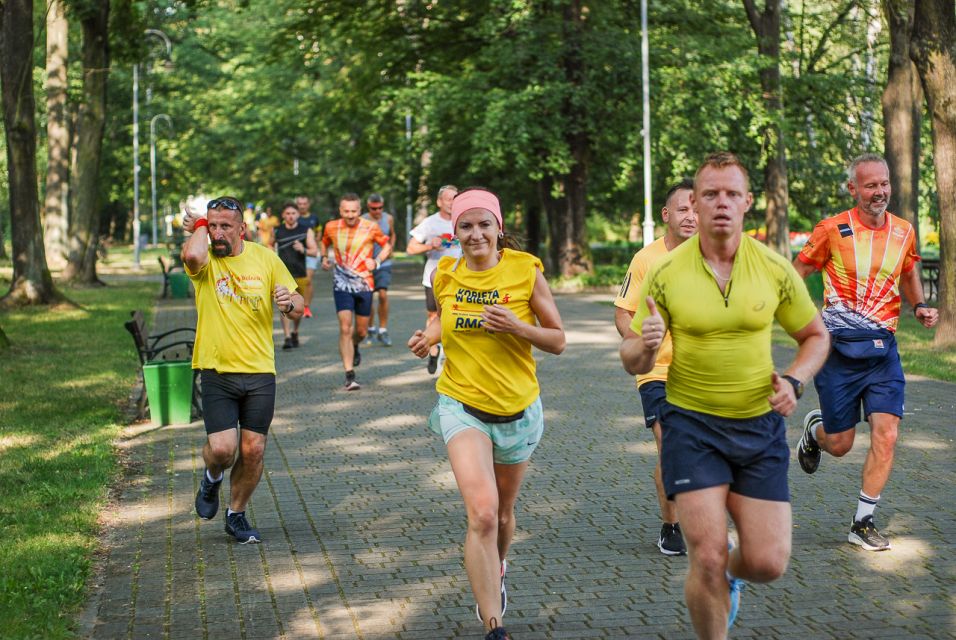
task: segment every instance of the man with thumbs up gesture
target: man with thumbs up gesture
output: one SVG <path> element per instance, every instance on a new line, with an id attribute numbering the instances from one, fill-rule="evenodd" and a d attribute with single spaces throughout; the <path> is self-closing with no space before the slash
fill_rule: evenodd
<path id="1" fill-rule="evenodd" d="M 696 173 L 691 203 L 698 216 L 699 232 L 655 263 L 640 286 L 640 304 L 619 351 L 626 371 L 633 375 L 651 370 L 666 332 L 670 333 L 673 350 L 660 417 L 662 428 L 661 466 L 665 492 L 674 497 L 690 560 L 684 595 L 695 631 L 700 638 L 724 638 L 737 613 L 743 581 L 770 582 L 784 574 L 790 557 L 792 521 L 787 474 L 790 454 L 784 417 L 793 413 L 806 381 L 822 366 L 829 348 L 828 334 L 801 278 L 789 261 L 743 233 L 743 218 L 753 202 L 747 170 L 732 153 L 716 153 L 708 157 Z M 771 328 L 776 319 L 799 345 L 795 360 L 781 375 L 775 371 L 771 355 Z M 728 543 L 727 513 L 735 523 L 740 544 Z"/>

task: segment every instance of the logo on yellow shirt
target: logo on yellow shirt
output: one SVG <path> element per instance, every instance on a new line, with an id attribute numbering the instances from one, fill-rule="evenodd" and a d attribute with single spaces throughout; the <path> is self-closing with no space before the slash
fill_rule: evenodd
<path id="1" fill-rule="evenodd" d="M 226 274 L 216 280 L 215 287 L 218 297 L 222 300 L 228 300 L 241 305 L 246 304 L 250 306 L 253 311 L 258 311 L 262 299 L 262 295 L 245 295 L 234 282 L 230 274 Z M 255 277 L 254 281 L 259 279 Z M 261 288 L 261 282 L 258 283 Z"/>

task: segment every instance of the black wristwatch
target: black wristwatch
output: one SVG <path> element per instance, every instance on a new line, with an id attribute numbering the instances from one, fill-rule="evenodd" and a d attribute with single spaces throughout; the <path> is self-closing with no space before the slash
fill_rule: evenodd
<path id="1" fill-rule="evenodd" d="M 790 375 L 783 375 L 782 378 L 788 381 L 793 387 L 796 399 L 800 399 L 804 392 L 804 383 L 794 377 Z"/>
<path id="2" fill-rule="evenodd" d="M 295 306 L 294 301 L 290 301 L 289 307 L 284 311 L 284 314 L 287 315 L 294 311 L 295 310 Z"/>

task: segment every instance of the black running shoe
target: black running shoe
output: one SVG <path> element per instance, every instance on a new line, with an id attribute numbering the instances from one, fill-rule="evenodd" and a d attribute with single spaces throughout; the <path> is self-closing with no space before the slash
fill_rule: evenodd
<path id="1" fill-rule="evenodd" d="M 353 358 L 353 366 L 356 367 L 360 365 L 361 361 L 361 355 L 359 349 L 359 345 L 354 343 Z"/>
<path id="2" fill-rule="evenodd" d="M 861 521 L 855 521 L 851 524 L 851 528 L 848 537 L 848 541 L 852 544 L 860 546 L 865 550 L 870 551 L 882 551 L 891 549 L 890 541 L 878 531 L 873 522 L 873 516 L 869 515 L 864 517 Z"/>
<path id="3" fill-rule="evenodd" d="M 240 544 L 255 543 L 259 543 L 263 540 L 257 529 L 253 528 L 248 521 L 244 512 L 238 512 L 228 513 L 225 518 L 225 531 L 236 539 Z"/>
<path id="4" fill-rule="evenodd" d="M 195 509 L 200 518 L 205 519 L 212 519 L 218 511 L 220 499 L 219 498 L 219 490 L 222 483 L 222 478 L 216 482 L 209 481 L 205 469 L 202 474 L 199 491 L 197 493 L 195 501 Z"/>
<path id="5" fill-rule="evenodd" d="M 822 415 L 820 409 L 816 409 L 806 414 L 804 421 L 804 431 L 797 445 L 797 453 L 798 461 L 803 471 L 809 474 L 813 474 L 818 468 L 821 458 L 822 452 L 815 438 L 816 427 L 822 423 Z"/>
<path id="6" fill-rule="evenodd" d="M 282 346 L 282 350 L 291 350 L 294 346 L 291 337 L 286 337 L 284 341 Z"/>
<path id="7" fill-rule="evenodd" d="M 290 338 L 291 336 L 291 339 L 292 347 L 297 348 L 300 346 L 299 341 L 298 333 L 296 332 L 292 332 Z"/>
<path id="8" fill-rule="evenodd" d="M 512 640 L 512 636 L 501 626 L 494 626 L 498 623 L 494 618 L 490 621 L 493 627 L 485 636 L 485 640 Z"/>
<path id="9" fill-rule="evenodd" d="M 356 380 L 354 371 L 347 371 L 346 374 L 346 378 L 344 388 L 348 391 L 353 391 L 361 389 L 361 386 Z"/>
<path id="10" fill-rule="evenodd" d="M 686 555 L 686 546 L 684 542 L 679 524 L 677 523 L 672 524 L 663 523 L 657 545 L 661 553 L 669 556 Z"/>
<path id="11" fill-rule="evenodd" d="M 435 374 L 437 370 L 438 363 L 439 357 L 441 350 L 441 346 L 437 345 L 438 350 L 435 355 L 429 354 L 428 359 L 427 366 L 427 370 L 429 374 Z"/>

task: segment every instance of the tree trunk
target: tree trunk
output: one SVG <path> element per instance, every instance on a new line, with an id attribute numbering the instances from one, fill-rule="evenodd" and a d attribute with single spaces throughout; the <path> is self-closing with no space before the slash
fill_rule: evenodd
<path id="1" fill-rule="evenodd" d="M 764 181 L 766 206 L 765 221 L 767 233 L 766 242 L 771 248 L 789 259 L 791 255 L 789 239 L 788 197 L 788 176 L 785 145 L 782 122 L 784 117 L 780 68 L 780 49 L 782 0 L 765 0 L 764 12 L 758 12 L 753 0 L 744 0 L 744 5 L 753 30 L 757 38 L 758 51 L 764 58 L 760 72 L 760 82 L 769 123 L 765 128 L 763 134 L 766 163 L 764 170 Z"/>
<path id="2" fill-rule="evenodd" d="M 920 144 L 920 127 L 923 97 L 919 77 L 914 63 L 910 58 L 910 48 L 914 9 L 913 0 L 882 0 L 883 12 L 889 28 L 891 49 L 889 59 L 886 84 L 882 96 L 883 117 L 885 132 L 885 145 L 884 154 L 889 168 L 892 190 L 889 208 L 912 224 L 916 233 L 917 246 L 920 247 L 918 208 Z"/>
<path id="3" fill-rule="evenodd" d="M 577 128 L 579 124 L 587 120 L 580 107 L 570 96 L 575 92 L 569 91 L 562 108 L 565 121 L 573 128 L 564 136 L 572 158 L 570 169 L 566 175 L 553 175 L 545 179 L 542 202 L 549 224 L 551 258 L 558 275 L 562 277 L 572 277 L 593 271 L 593 265 L 590 259 L 585 220 L 590 141 L 587 133 Z M 585 27 L 584 13 L 580 0 L 572 0 L 563 8 L 564 39 L 565 46 L 563 61 L 564 80 L 572 87 L 580 87 L 584 81 L 585 69 L 581 51 L 581 32 Z"/>
<path id="4" fill-rule="evenodd" d="M 9 178 L 9 196 L 13 260 L 13 278 L 10 290 L 2 300 L 4 306 L 46 304 L 60 299 L 47 268 L 40 222 L 37 186 L 35 102 L 33 87 L 33 0 L 5 0 L 0 6 L 0 76 Z"/>
<path id="5" fill-rule="evenodd" d="M 917 66 L 932 121 L 933 154 L 940 213 L 940 266 L 939 299 L 940 319 L 934 343 L 941 347 L 956 345 L 956 0 L 917 0 L 915 4 L 913 39 L 911 45 L 911 55 Z"/>
<path id="6" fill-rule="evenodd" d="M 69 228 L 69 262 L 63 274 L 65 279 L 84 284 L 101 284 L 96 273 L 97 250 L 99 238 L 99 176 L 106 111 L 107 83 L 109 68 L 108 28 L 109 0 L 97 0 L 78 13 L 82 27 L 83 94 L 77 126 L 77 155 L 73 172 L 74 182 L 72 191 L 74 196 Z"/>
<path id="7" fill-rule="evenodd" d="M 539 199 L 533 198 L 529 198 L 525 207 L 526 214 L 525 218 L 526 250 L 531 253 L 540 257 L 541 245 L 541 208 Z"/>
<path id="8" fill-rule="evenodd" d="M 46 63 L 47 132 L 48 142 L 48 167 L 43 215 L 45 248 L 48 261 L 51 265 L 62 267 L 67 259 L 66 240 L 68 214 L 70 142 L 66 108 L 67 104 L 68 26 L 62 0 L 51 0 L 47 18 Z"/>

